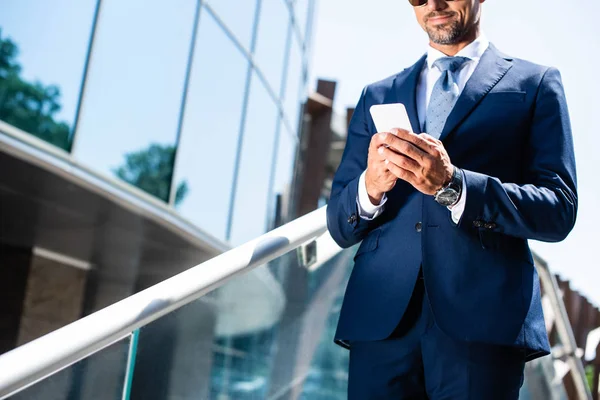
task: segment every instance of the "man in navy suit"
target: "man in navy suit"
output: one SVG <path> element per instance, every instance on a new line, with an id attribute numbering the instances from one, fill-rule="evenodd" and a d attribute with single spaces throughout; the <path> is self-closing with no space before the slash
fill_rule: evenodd
<path id="1" fill-rule="evenodd" d="M 345 151 L 334 181 L 327 213 L 329 231 L 338 244 L 345 248 L 361 242 L 345 295 L 335 340 L 350 349 L 349 399 L 516 399 L 523 382 L 524 362 L 550 353 L 541 306 L 539 281 L 527 240 L 562 241 L 574 227 L 577 209 L 576 174 L 570 122 L 559 71 L 503 55 L 480 32 L 480 18 L 484 0 L 409 0 L 419 23 L 431 39 L 427 53 L 412 66 L 394 76 L 365 87 L 350 124 Z M 377 132 L 368 109 L 374 104 L 404 103 L 414 131 Z"/>

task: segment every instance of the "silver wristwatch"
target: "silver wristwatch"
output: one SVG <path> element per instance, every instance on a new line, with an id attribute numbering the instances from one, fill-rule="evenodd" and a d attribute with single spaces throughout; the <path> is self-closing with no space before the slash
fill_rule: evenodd
<path id="1" fill-rule="evenodd" d="M 434 196 L 435 201 L 441 205 L 446 207 L 455 205 L 459 200 L 462 192 L 463 176 L 462 172 L 458 167 L 454 167 L 452 178 L 448 184 L 437 191 Z"/>

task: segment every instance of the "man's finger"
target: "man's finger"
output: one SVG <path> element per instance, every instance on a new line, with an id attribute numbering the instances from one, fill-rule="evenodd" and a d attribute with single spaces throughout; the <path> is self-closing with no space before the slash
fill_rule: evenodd
<path id="1" fill-rule="evenodd" d="M 411 143 L 420 149 L 427 153 L 431 154 L 431 150 L 432 144 L 424 138 L 414 133 L 405 130 L 397 129 L 393 129 L 392 132 L 395 136 Z"/>
<path id="2" fill-rule="evenodd" d="M 429 153 L 424 151 L 416 146 L 412 143 L 400 138 L 393 135 L 388 135 L 385 140 L 386 144 L 394 150 L 399 153 L 409 157 L 418 162 L 422 162 L 425 157 L 429 156 Z"/>
<path id="3" fill-rule="evenodd" d="M 371 143 L 375 143 L 377 145 L 381 145 L 385 143 L 385 139 L 391 134 L 388 132 L 380 132 L 375 134 L 374 134 L 372 138 Z"/>
<path id="4" fill-rule="evenodd" d="M 376 150 L 376 151 L 378 155 L 377 159 L 381 162 L 382 162 L 386 159 L 385 154 L 386 149 L 387 151 L 387 147 L 384 145 L 379 145 L 379 146 Z"/>
<path id="5" fill-rule="evenodd" d="M 423 133 L 419 134 L 419 136 L 424 139 L 432 145 L 435 146 L 441 143 L 442 142 L 426 133 Z"/>
<path id="6" fill-rule="evenodd" d="M 407 182 L 413 186 L 415 186 L 416 180 L 416 176 L 412 172 L 402 168 L 389 161 L 385 162 L 388 169 L 394 176 Z"/>
<path id="7" fill-rule="evenodd" d="M 401 168 L 412 172 L 415 174 L 422 170 L 422 166 L 416 161 L 402 154 L 397 153 L 389 148 L 380 147 L 381 151 L 380 153 L 383 158 L 388 160 L 397 166 L 401 167 Z"/>

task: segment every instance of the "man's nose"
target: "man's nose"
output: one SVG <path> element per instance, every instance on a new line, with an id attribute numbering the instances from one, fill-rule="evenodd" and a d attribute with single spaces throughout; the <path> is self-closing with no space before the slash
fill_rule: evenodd
<path id="1" fill-rule="evenodd" d="M 425 7 L 427 7 L 429 11 L 440 11 L 445 9 L 448 8 L 448 3 L 444 0 L 428 0 L 428 2 Z"/>

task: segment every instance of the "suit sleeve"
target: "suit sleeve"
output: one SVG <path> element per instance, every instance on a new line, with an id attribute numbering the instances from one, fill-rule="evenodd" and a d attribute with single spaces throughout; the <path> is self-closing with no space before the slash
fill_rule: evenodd
<path id="1" fill-rule="evenodd" d="M 327 209 L 327 223 L 330 233 L 337 244 L 344 248 L 349 247 L 361 241 L 372 228 L 375 222 L 360 218 L 357 204 L 358 188 L 360 177 L 367 167 L 368 150 L 372 136 L 369 131 L 368 127 L 365 102 L 367 88 L 365 88 L 356 107 L 348 129 L 347 141 L 340 165 L 333 179 L 331 194 Z"/>
<path id="2" fill-rule="evenodd" d="M 541 79 L 536 97 L 526 159 L 525 184 L 505 183 L 496 178 L 464 169 L 466 186 L 468 194 L 464 213 L 458 225 L 465 229 L 484 229 L 515 237 L 550 242 L 557 242 L 565 239 L 575 224 L 578 203 L 576 184 L 576 171 L 572 135 L 566 100 L 559 71 L 550 67 Z"/>

